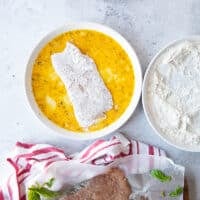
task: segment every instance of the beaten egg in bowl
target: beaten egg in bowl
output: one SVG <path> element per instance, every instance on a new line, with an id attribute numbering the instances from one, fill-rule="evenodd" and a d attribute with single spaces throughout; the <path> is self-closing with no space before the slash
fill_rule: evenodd
<path id="1" fill-rule="evenodd" d="M 90 22 L 79 22 L 65 25 L 56 29 L 45 36 L 36 46 L 33 50 L 29 58 L 26 69 L 25 78 L 25 83 L 26 95 L 30 106 L 37 118 L 53 132 L 63 134 L 66 138 L 78 140 L 82 140 L 95 139 L 109 134 L 115 131 L 127 121 L 135 110 L 140 98 L 142 85 L 142 73 L 139 60 L 134 50 L 126 39 L 114 30 L 104 25 Z M 74 53 L 70 52 L 73 48 Z M 77 59 L 79 60 L 77 65 Z M 70 81 L 77 80 L 74 82 Z"/>
<path id="2" fill-rule="evenodd" d="M 76 132 L 92 131 L 99 130 L 109 125 L 118 119 L 126 109 L 130 102 L 133 94 L 135 81 L 133 67 L 131 62 L 125 50 L 112 38 L 102 33 L 91 30 L 74 30 L 62 34 L 54 38 L 43 47 L 39 53 L 34 63 L 32 73 L 32 88 L 35 99 L 40 109 L 47 118 L 59 126 L 65 129 Z M 86 130 L 80 126 L 75 117 L 73 107 L 64 84 L 56 72 L 51 61 L 51 55 L 63 51 L 68 41 L 76 45 L 81 51 L 83 53 L 91 57 L 96 64 L 98 70 L 105 84 L 111 93 L 113 100 L 113 108 L 105 113 L 105 117 L 93 125 L 92 125 Z"/>

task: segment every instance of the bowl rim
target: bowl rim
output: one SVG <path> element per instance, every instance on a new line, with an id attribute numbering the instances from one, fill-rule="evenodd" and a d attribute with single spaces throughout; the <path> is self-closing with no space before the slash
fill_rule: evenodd
<path id="1" fill-rule="evenodd" d="M 195 43 L 199 42 L 200 44 L 200 35 L 191 35 L 193 36 L 189 36 L 176 40 L 174 40 L 168 43 L 162 48 L 157 52 L 150 62 L 145 72 L 144 79 L 143 77 L 142 94 L 142 103 L 144 112 L 147 120 L 151 127 L 158 136 L 164 141 L 168 144 L 180 150 L 186 151 L 189 152 L 200 152 L 200 147 L 194 147 L 187 145 L 182 144 L 175 141 L 171 138 L 166 136 L 158 127 L 152 118 L 148 108 L 147 97 L 146 99 L 147 91 L 147 85 L 150 72 L 154 65 L 154 64 L 159 57 L 165 52 L 172 47 L 182 43 L 186 41 L 197 42 Z"/>
<path id="2" fill-rule="evenodd" d="M 40 121 L 47 127 L 55 132 L 60 133 L 69 139 L 78 140 L 87 140 L 94 139 L 105 136 L 115 131 L 119 128 L 130 118 L 137 106 L 140 99 L 142 88 L 142 71 L 140 62 L 138 57 L 134 49 L 126 39 L 120 34 L 116 31 L 109 27 L 98 23 L 90 22 L 73 22 L 57 28 L 52 31 L 43 37 L 37 45 L 35 46 L 30 55 L 26 66 L 25 79 L 25 91 L 27 99 L 32 110 Z M 72 30 L 92 30 L 97 31 L 103 33 L 107 35 L 116 41 L 125 51 L 129 57 L 133 66 L 135 80 L 135 84 L 133 94 L 130 102 L 128 106 L 122 115 L 115 121 L 109 125 L 99 130 L 94 131 L 90 132 L 74 132 L 60 127 L 55 123 L 48 119 L 42 112 L 36 103 L 32 89 L 31 81 L 33 64 L 38 54 L 43 46 L 48 42 L 57 36 L 65 32 L 71 31 Z"/>

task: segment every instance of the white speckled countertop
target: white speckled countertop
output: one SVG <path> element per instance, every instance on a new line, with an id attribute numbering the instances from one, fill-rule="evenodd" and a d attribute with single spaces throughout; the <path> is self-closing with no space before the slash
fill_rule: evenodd
<path id="1" fill-rule="evenodd" d="M 200 30 L 200 0 L 170 0 L 166 1 L 156 0 L 73 0 L 32 0 L 0 0 L 0 92 L 1 96 L 0 101 L 0 109 L 1 113 L 0 118 L 1 126 L 0 141 L 1 163 L 0 161 L 1 173 L 3 168 L 3 160 L 7 152 L 12 149 L 13 145 L 17 140 L 21 141 L 49 143 L 57 145 L 61 147 L 66 147 L 66 152 L 71 152 L 81 148 L 89 142 L 80 142 L 70 141 L 46 128 L 35 116 L 29 107 L 25 97 L 24 84 L 24 74 L 27 60 L 34 46 L 38 43 L 40 39 L 50 31 L 68 22 L 75 21 L 92 21 L 105 24 L 113 28 L 122 34 L 135 48 L 138 54 L 142 64 L 143 72 L 154 55 L 165 45 L 169 42 L 190 35 L 199 34 Z M 200 153 L 189 153 L 176 149 L 162 141 L 149 126 L 140 103 L 131 118 L 121 129 L 125 134 L 131 137 L 163 148 L 175 162 L 186 167 L 186 176 L 189 186 L 190 200 L 200 200 Z M 3 172 L 0 179 L 3 180 Z"/>

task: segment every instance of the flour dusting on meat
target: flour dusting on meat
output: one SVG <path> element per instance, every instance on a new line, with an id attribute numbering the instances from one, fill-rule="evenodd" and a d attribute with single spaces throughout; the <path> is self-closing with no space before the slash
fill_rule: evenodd
<path id="1" fill-rule="evenodd" d="M 63 52 L 52 55 L 51 60 L 52 58 L 52 63 L 56 71 L 64 83 L 73 106 L 75 115 L 78 122 L 79 122 L 80 126 L 86 128 L 92 125 L 102 118 L 105 118 L 105 112 L 113 108 L 113 104 L 112 95 L 104 83 L 97 69 L 95 62 L 89 56 L 82 54 L 78 48 L 73 44 L 68 42 Z"/>

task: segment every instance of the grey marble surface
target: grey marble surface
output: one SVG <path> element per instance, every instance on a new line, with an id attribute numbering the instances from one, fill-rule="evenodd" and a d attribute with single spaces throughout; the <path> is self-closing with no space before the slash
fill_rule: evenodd
<path id="1" fill-rule="evenodd" d="M 24 76 L 27 60 L 32 50 L 42 37 L 52 30 L 68 22 L 77 21 L 91 21 L 105 24 L 113 28 L 122 34 L 132 45 L 138 54 L 144 72 L 153 56 L 164 46 L 169 42 L 186 36 L 199 34 L 200 30 L 200 0 L 194 0 L 108 0 L 27 0 L 0 0 L 0 106 L 1 113 L 0 118 L 1 129 L 0 134 L 0 151 L 1 159 L 0 166 L 3 170 L 3 161 L 5 156 L 12 148 L 16 141 L 41 142 L 46 142 L 65 148 L 66 152 L 72 152 L 82 148 L 89 142 L 70 141 L 46 128 L 34 115 L 29 107 L 25 96 L 24 83 Z M 130 137 L 152 144 L 164 149 L 175 162 L 186 167 L 186 176 L 189 186 L 190 200 L 200 200 L 200 153 L 189 153 L 176 149 L 162 141 L 154 132 L 148 124 L 146 119 L 140 102 L 136 110 L 131 118 L 120 130 Z M 0 179 L 3 180 L 4 176 L 1 169 Z"/>

